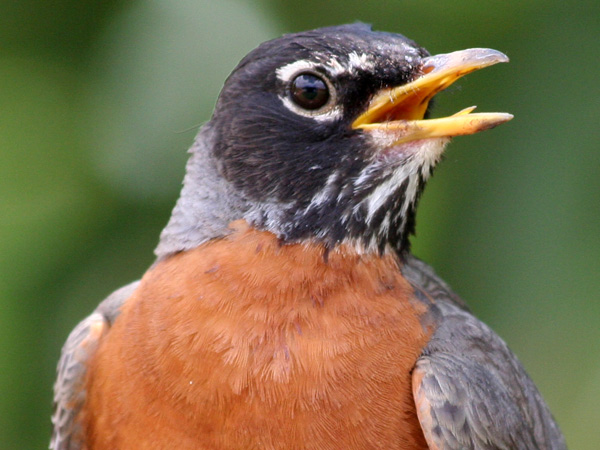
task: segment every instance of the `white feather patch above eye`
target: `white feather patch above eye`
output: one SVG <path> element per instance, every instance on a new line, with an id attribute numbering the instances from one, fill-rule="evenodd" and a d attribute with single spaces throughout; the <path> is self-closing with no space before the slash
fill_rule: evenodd
<path id="1" fill-rule="evenodd" d="M 352 52 L 345 56 L 330 55 L 321 53 L 315 53 L 311 59 L 305 59 L 292 62 L 277 69 L 276 72 L 278 79 L 284 83 L 289 82 L 296 75 L 305 71 L 315 71 L 318 67 L 325 71 L 330 77 L 337 77 L 341 75 L 356 73 L 357 70 L 374 70 L 376 61 L 374 55 L 363 53 Z"/>
<path id="2" fill-rule="evenodd" d="M 284 83 L 290 82 L 293 77 L 298 74 L 305 71 L 314 71 L 318 67 L 322 65 L 317 62 L 312 60 L 299 60 L 292 63 L 279 67 L 276 71 L 277 78 Z"/>
<path id="3" fill-rule="evenodd" d="M 347 71 L 351 73 L 356 71 L 358 69 L 370 71 L 374 70 L 375 66 L 375 60 L 373 56 L 369 54 L 363 53 L 359 54 L 355 52 L 351 52 L 348 56 L 349 65 Z"/>

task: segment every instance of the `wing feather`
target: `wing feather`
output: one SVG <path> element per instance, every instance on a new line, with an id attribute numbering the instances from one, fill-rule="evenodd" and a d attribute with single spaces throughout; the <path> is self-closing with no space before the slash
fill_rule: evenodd
<path id="1" fill-rule="evenodd" d="M 50 444 L 50 450 L 80 450 L 85 448 L 82 426 L 77 422 L 77 417 L 85 402 L 85 381 L 87 364 L 95 352 L 104 335 L 109 331 L 111 325 L 115 320 L 122 305 L 138 286 L 139 282 L 134 282 L 116 291 L 101 303 L 93 313 L 78 324 L 70 334 L 62 349 L 57 369 L 57 380 L 54 386 L 54 413 L 52 417 L 53 433 Z"/>
<path id="2" fill-rule="evenodd" d="M 547 406 L 521 364 L 502 339 L 483 323 L 473 316 L 460 299 L 425 264 L 410 256 L 401 271 L 415 289 L 416 298 L 428 305 L 430 318 L 435 330 L 421 357 L 416 362 L 412 377 L 414 399 L 419 420 L 427 442 L 430 448 L 440 450 L 488 450 L 505 449 L 566 450 L 564 439 Z"/>

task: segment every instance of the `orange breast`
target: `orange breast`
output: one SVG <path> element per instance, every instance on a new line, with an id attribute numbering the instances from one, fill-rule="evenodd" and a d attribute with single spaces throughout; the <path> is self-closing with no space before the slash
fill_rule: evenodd
<path id="1" fill-rule="evenodd" d="M 87 406 L 83 416 L 91 449 L 343 449 L 427 449 L 418 423 L 411 391 L 410 372 L 428 337 L 419 320 L 426 307 L 412 300 L 412 289 L 402 277 L 393 257 L 362 256 L 345 247 L 331 252 L 325 260 L 323 248 L 317 245 L 281 245 L 273 235 L 248 228 L 244 223 L 235 223 L 237 229 L 232 235 L 162 261 L 148 271 L 99 348 L 89 370 Z"/>

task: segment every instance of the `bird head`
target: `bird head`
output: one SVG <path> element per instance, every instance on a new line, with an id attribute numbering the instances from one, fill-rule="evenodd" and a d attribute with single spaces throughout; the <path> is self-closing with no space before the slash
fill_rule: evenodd
<path id="1" fill-rule="evenodd" d="M 373 31 L 364 23 L 319 29 L 285 36 L 262 44 L 243 59 L 225 82 L 212 118 L 199 133 L 180 200 L 169 225 L 163 233 L 157 253 L 162 254 L 185 247 L 207 238 L 200 228 L 208 226 L 206 217 L 223 222 L 244 218 L 252 227 L 272 232 L 284 242 L 318 241 L 330 249 L 340 244 L 350 244 L 362 252 L 403 252 L 409 248 L 408 236 L 414 231 L 415 210 L 420 194 L 451 137 L 470 134 L 493 127 L 513 117 L 503 113 L 473 113 L 474 106 L 445 118 L 429 119 L 429 106 L 433 96 L 467 73 L 508 59 L 503 53 L 488 49 L 472 49 L 434 56 L 403 35 Z M 209 196 L 207 189 L 219 193 Z M 214 201 L 202 201 L 210 196 Z"/>

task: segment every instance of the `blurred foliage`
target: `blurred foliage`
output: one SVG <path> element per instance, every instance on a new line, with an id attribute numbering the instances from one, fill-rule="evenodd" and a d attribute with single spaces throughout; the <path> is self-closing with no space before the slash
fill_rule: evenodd
<path id="1" fill-rule="evenodd" d="M 515 113 L 515 120 L 495 130 L 465 138 L 457 138 L 426 191 L 420 208 L 415 253 L 428 261 L 515 350 L 546 397 L 573 450 L 600 448 L 600 301 L 600 185 L 598 47 L 600 10 L 595 1 L 568 2 L 525 0 L 520 2 L 488 1 L 278 1 L 158 1 L 26 0 L 18 2 L 0 0 L 0 273 L 0 447 L 4 449 L 45 448 L 50 434 L 51 392 L 60 346 L 73 326 L 112 290 L 140 276 L 153 260 L 152 250 L 178 194 L 188 148 L 199 125 L 208 119 L 223 79 L 245 53 L 262 41 L 286 32 L 359 20 L 372 23 L 378 29 L 401 32 L 436 53 L 476 46 L 498 48 L 510 56 L 512 62 L 474 74 L 438 97 L 438 114 L 450 113 L 474 103 L 483 111 L 501 110 Z"/>

